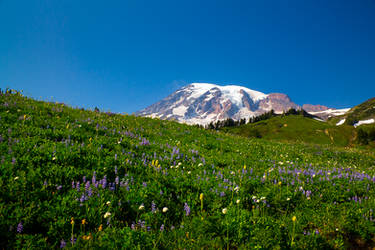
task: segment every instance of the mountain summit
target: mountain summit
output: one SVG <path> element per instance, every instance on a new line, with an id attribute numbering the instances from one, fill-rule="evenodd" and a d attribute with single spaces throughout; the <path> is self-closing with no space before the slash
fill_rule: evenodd
<path id="1" fill-rule="evenodd" d="M 157 117 L 161 119 L 165 119 L 174 120 L 191 124 L 207 124 L 214 121 L 230 118 L 237 120 L 259 115 L 273 109 L 277 113 L 281 113 L 291 108 L 301 108 L 293 102 L 286 94 L 277 93 L 265 94 L 245 87 L 233 85 L 221 86 L 215 84 L 205 83 L 192 83 L 176 91 L 162 100 L 136 113 L 138 115 L 142 116 Z"/>

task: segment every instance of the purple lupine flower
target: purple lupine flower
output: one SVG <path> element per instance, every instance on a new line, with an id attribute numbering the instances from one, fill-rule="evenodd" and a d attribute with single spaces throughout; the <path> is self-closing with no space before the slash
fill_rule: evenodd
<path id="1" fill-rule="evenodd" d="M 306 192 L 306 197 L 310 197 L 311 196 L 311 192 L 312 191 L 308 190 Z"/>
<path id="2" fill-rule="evenodd" d="M 77 180 L 76 187 L 77 192 L 81 191 L 80 190 L 80 182 L 78 181 Z"/>
<path id="3" fill-rule="evenodd" d="M 22 222 L 19 222 L 17 226 L 17 232 L 20 233 L 23 231 L 23 227 Z"/>
<path id="4" fill-rule="evenodd" d="M 188 216 L 190 215 L 190 208 L 187 203 L 184 204 L 184 209 L 187 217 Z"/>
<path id="5" fill-rule="evenodd" d="M 145 227 L 145 221 L 143 221 L 139 220 L 138 224 L 143 230 Z"/>
<path id="6" fill-rule="evenodd" d="M 75 189 L 75 183 L 73 179 L 72 184 L 72 189 Z"/>
<path id="7" fill-rule="evenodd" d="M 147 183 L 145 182 L 143 182 L 143 186 L 146 187 L 147 187 Z"/>
<path id="8" fill-rule="evenodd" d="M 160 231 L 163 232 L 164 230 L 164 224 L 162 224 L 160 228 Z"/>
<path id="9" fill-rule="evenodd" d="M 83 181 L 81 182 L 85 183 L 86 181 L 86 176 L 83 176 Z"/>
<path id="10" fill-rule="evenodd" d="M 62 239 L 60 242 L 60 248 L 65 248 L 66 244 L 66 242 Z"/>
<path id="11" fill-rule="evenodd" d="M 87 192 L 90 187 L 90 181 L 87 181 L 85 185 L 85 191 Z"/>
<path id="12" fill-rule="evenodd" d="M 316 236 L 317 235 L 319 235 L 319 230 L 317 228 L 315 231 Z"/>
<path id="13" fill-rule="evenodd" d="M 107 185 L 107 180 L 105 175 L 102 180 L 102 188 L 105 189 Z"/>
<path id="14" fill-rule="evenodd" d="M 163 195 L 163 191 L 161 189 L 159 193 L 161 194 L 159 195 Z"/>
<path id="15" fill-rule="evenodd" d="M 156 205 L 153 200 L 151 204 L 151 209 L 152 213 L 155 213 L 156 211 Z"/>
<path id="16" fill-rule="evenodd" d="M 94 171 L 92 178 L 92 182 L 95 186 L 96 182 L 96 172 Z"/>
<path id="17" fill-rule="evenodd" d="M 80 197 L 80 201 L 82 204 L 85 200 L 85 195 L 83 193 L 82 196 Z"/>
<path id="18" fill-rule="evenodd" d="M 220 197 L 224 197 L 225 195 L 225 193 L 224 192 L 220 192 Z"/>
<path id="19" fill-rule="evenodd" d="M 72 237 L 71 237 L 70 241 L 72 245 L 74 245 L 76 241 L 76 238 Z"/>
<path id="20" fill-rule="evenodd" d="M 45 186 L 49 185 L 48 184 L 46 180 L 45 180 L 43 184 Z"/>
<path id="21" fill-rule="evenodd" d="M 92 195 L 92 189 L 90 186 L 87 192 L 88 197 L 91 197 Z"/>
<path id="22" fill-rule="evenodd" d="M 62 185 L 58 185 L 56 188 L 58 189 L 56 190 L 61 190 L 62 189 Z"/>
<path id="23" fill-rule="evenodd" d="M 120 184 L 119 183 L 119 178 L 120 177 L 116 176 L 115 181 L 116 185 Z"/>
<path id="24" fill-rule="evenodd" d="M 133 222 L 131 225 L 131 229 L 134 230 L 135 230 L 135 226 Z"/>

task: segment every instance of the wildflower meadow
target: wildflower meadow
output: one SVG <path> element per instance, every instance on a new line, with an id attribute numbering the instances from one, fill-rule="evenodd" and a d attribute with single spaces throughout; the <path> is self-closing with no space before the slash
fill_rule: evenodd
<path id="1" fill-rule="evenodd" d="M 19 91 L 0 91 L 0 249 L 25 248 L 42 248 L 175 249 L 249 249 L 258 248 L 265 249 L 306 248 L 325 249 L 370 248 L 375 247 L 375 154 L 372 150 L 297 143 L 282 143 L 260 139 L 250 139 L 163 120 L 73 108 L 61 103 L 38 101 L 23 96 Z"/>

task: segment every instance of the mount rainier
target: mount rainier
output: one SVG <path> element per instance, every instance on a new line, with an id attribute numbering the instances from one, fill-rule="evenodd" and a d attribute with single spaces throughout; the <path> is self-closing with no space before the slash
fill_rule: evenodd
<path id="1" fill-rule="evenodd" d="M 281 113 L 292 108 L 299 109 L 301 107 L 294 103 L 286 94 L 276 93 L 265 94 L 245 87 L 233 85 L 221 86 L 215 84 L 205 83 L 192 83 L 176 91 L 167 97 L 156 103 L 136 113 L 136 115 L 163 119 L 174 120 L 189 124 L 207 124 L 213 121 L 222 120 L 229 118 L 237 120 L 259 115 L 272 110 L 276 113 Z M 305 105 L 308 111 L 323 111 L 329 108 L 319 105 Z"/>

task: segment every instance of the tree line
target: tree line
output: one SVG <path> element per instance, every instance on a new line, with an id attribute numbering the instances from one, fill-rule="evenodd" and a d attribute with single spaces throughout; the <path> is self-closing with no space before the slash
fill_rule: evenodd
<path id="1" fill-rule="evenodd" d="M 276 114 L 273 109 L 270 111 L 257 116 L 251 117 L 250 117 L 247 122 L 246 118 L 245 118 L 238 120 L 233 120 L 232 118 L 228 118 L 224 120 L 219 120 L 215 122 L 211 122 L 205 126 L 199 125 L 196 126 L 207 129 L 218 130 L 222 128 L 229 127 L 237 127 L 245 124 L 249 124 L 254 123 L 272 118 L 272 117 L 281 116 L 296 115 L 300 115 L 306 117 L 312 118 L 316 117 L 306 112 L 305 110 L 301 109 L 295 110 L 297 109 L 292 108 L 280 114 Z"/>

